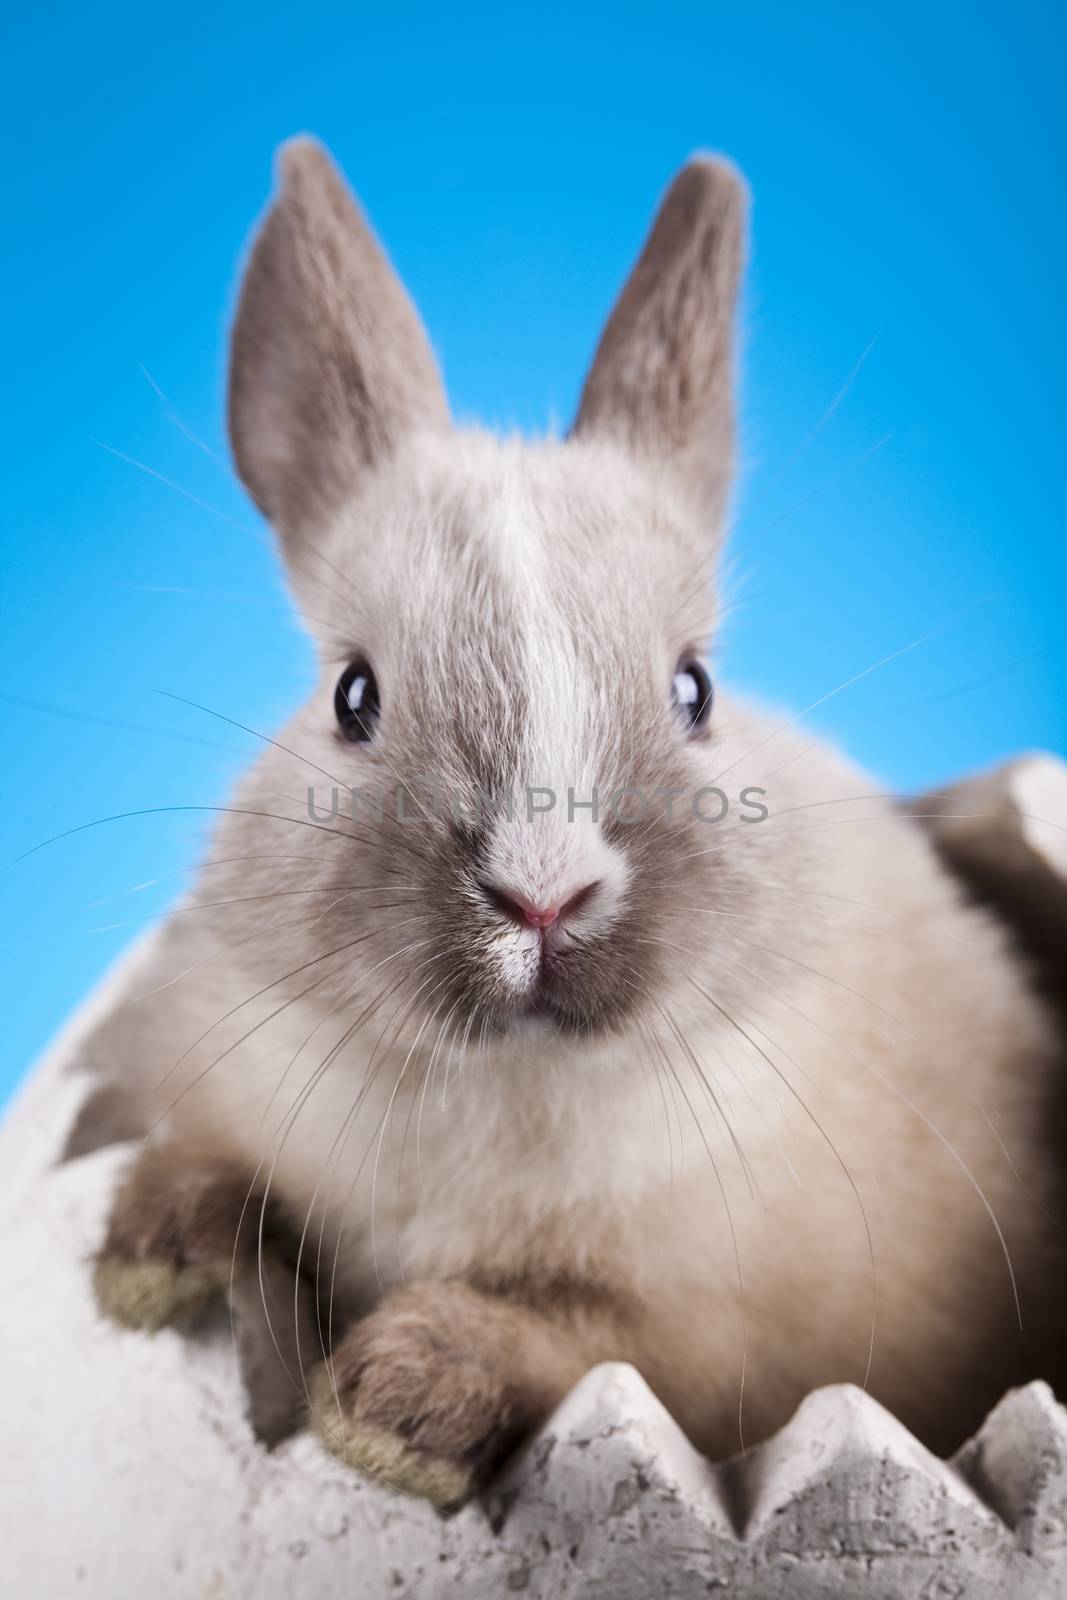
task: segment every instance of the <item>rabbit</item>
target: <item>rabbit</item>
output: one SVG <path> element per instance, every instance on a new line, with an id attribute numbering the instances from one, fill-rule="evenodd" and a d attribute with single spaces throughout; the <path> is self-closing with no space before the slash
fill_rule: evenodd
<path id="1" fill-rule="evenodd" d="M 453 426 L 435 358 L 412 305 L 329 155 L 303 137 L 281 149 L 279 190 L 251 248 L 232 334 L 228 422 L 237 472 L 276 535 L 297 606 L 318 647 L 319 678 L 308 702 L 263 750 L 221 815 L 194 888 L 136 959 L 123 1001 L 98 1026 L 90 1048 L 152 1128 L 121 1182 L 93 1271 L 100 1309 L 128 1328 L 189 1324 L 261 1250 L 279 1248 L 315 1299 L 290 1375 L 322 1440 L 355 1468 L 446 1509 L 463 1504 L 596 1362 L 631 1361 L 702 1452 L 721 1460 L 771 1434 L 816 1384 L 861 1383 L 934 1449 L 953 1449 L 1009 1380 L 1039 1369 L 1063 1330 L 1051 1094 L 1060 1050 L 1052 1021 L 1000 923 L 966 898 L 913 817 L 797 721 L 721 691 L 712 668 L 733 447 L 733 317 L 745 246 L 745 188 L 729 163 L 697 155 L 675 177 L 602 336 L 568 437 L 528 441 Z M 295 1314 L 275 1303 L 275 1330 Z"/>

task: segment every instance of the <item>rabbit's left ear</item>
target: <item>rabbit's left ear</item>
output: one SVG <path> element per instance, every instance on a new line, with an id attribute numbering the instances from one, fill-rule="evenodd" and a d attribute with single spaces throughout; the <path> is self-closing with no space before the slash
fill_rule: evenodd
<path id="1" fill-rule="evenodd" d="M 725 162 L 698 156 L 687 164 L 671 183 L 641 254 L 605 328 L 584 389 L 573 433 L 578 436 L 611 436 L 655 471 L 666 471 L 703 517 L 719 521 L 731 478 L 733 429 L 732 380 L 732 323 L 743 252 L 745 193 L 741 179 Z"/>
<path id="2" fill-rule="evenodd" d="M 329 514 L 412 429 L 447 425 L 448 409 L 438 369 L 417 313 L 353 198 L 325 151 L 311 139 L 299 138 L 284 146 L 280 154 L 281 189 L 256 240 L 243 284 L 232 339 L 229 404 L 230 436 L 238 470 L 255 501 L 276 526 L 287 554 L 292 554 L 302 529 Z"/>

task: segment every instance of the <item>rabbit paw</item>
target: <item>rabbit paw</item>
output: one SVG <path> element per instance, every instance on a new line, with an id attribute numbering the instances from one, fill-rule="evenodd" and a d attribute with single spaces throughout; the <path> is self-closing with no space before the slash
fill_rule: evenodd
<path id="1" fill-rule="evenodd" d="M 241 1217 L 250 1189 L 232 1165 L 216 1161 L 206 1162 L 171 1146 L 146 1148 L 118 1191 L 111 1211 L 105 1242 L 94 1262 L 93 1283 L 98 1306 L 107 1317 L 128 1328 L 154 1332 L 165 1325 L 191 1323 L 225 1288 L 229 1278 Z"/>
<path id="2" fill-rule="evenodd" d="M 541 1397 L 520 1366 L 527 1314 L 522 1308 L 492 1299 L 458 1281 L 424 1285 L 391 1295 L 379 1309 L 352 1327 L 314 1381 L 312 1423 L 325 1444 L 350 1465 L 395 1489 L 427 1499 L 442 1511 L 460 1507 L 542 1410 Z"/>
<path id="3" fill-rule="evenodd" d="M 167 1325 L 179 1325 L 193 1322 L 221 1289 L 219 1274 L 206 1266 L 183 1266 L 164 1257 L 148 1256 L 132 1261 L 102 1252 L 95 1264 L 93 1278 L 94 1291 L 99 1309 L 110 1319 L 127 1328 L 144 1331 L 155 1331 Z"/>

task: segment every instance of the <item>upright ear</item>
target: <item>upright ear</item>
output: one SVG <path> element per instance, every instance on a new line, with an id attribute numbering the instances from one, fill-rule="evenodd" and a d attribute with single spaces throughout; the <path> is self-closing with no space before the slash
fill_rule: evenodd
<path id="1" fill-rule="evenodd" d="M 651 232 L 605 328 L 584 388 L 574 434 L 612 437 L 654 468 L 667 470 L 703 517 L 717 521 L 723 510 L 731 476 L 733 429 L 731 346 L 733 314 L 743 255 L 745 197 L 741 180 L 728 165 L 704 156 L 692 159 L 674 179 L 662 203 Z"/>
<path id="2" fill-rule="evenodd" d="M 440 376 L 418 316 L 353 198 L 322 147 L 302 137 L 283 146 L 279 157 L 280 191 L 258 235 L 244 279 L 232 339 L 229 396 L 229 430 L 238 472 L 255 500 L 287 542 L 306 523 L 330 512 L 358 482 L 360 475 L 390 452 L 409 429 L 446 424 L 449 414 Z"/>

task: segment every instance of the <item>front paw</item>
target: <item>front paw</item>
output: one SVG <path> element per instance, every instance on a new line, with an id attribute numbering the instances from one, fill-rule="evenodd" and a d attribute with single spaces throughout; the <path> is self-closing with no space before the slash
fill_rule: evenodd
<path id="1" fill-rule="evenodd" d="M 120 1186 L 111 1211 L 106 1238 L 94 1262 L 93 1283 L 97 1302 L 103 1314 L 127 1328 L 154 1331 L 168 1325 L 190 1325 L 226 1288 L 249 1187 L 242 1174 L 228 1163 L 203 1160 L 170 1145 L 146 1148 Z"/>
<path id="2" fill-rule="evenodd" d="M 445 1282 L 397 1293 L 349 1331 L 326 1366 L 320 1369 L 313 1390 L 313 1423 L 324 1443 L 349 1464 L 377 1480 L 450 1511 L 463 1503 L 534 1420 L 541 1398 L 522 1369 L 528 1312 L 486 1297 L 460 1282 Z"/>
<path id="3" fill-rule="evenodd" d="M 129 1329 L 152 1332 L 169 1325 L 182 1326 L 194 1323 L 222 1288 L 219 1270 L 203 1265 L 184 1265 L 163 1256 L 147 1256 L 131 1259 L 104 1251 L 96 1258 L 93 1274 L 93 1287 L 98 1306 L 105 1316 Z"/>

